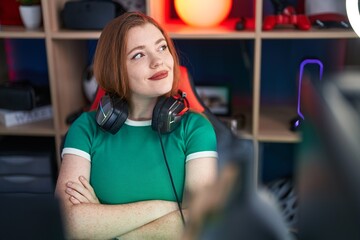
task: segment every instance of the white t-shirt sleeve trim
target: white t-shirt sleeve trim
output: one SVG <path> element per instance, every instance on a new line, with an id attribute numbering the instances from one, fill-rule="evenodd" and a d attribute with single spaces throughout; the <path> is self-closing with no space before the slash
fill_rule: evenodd
<path id="1" fill-rule="evenodd" d="M 190 154 L 186 157 L 186 162 L 187 162 L 194 159 L 201 158 L 218 158 L 218 153 L 215 151 L 201 151 L 203 152 L 198 152 Z"/>
<path id="2" fill-rule="evenodd" d="M 61 157 L 64 158 L 62 157 L 66 154 L 73 154 L 84 158 L 90 161 L 91 163 L 91 159 L 90 154 L 84 151 L 74 148 L 64 148 L 62 152 Z"/>

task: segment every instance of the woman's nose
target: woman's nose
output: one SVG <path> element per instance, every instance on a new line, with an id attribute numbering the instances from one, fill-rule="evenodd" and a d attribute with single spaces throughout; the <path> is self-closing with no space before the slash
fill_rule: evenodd
<path id="1" fill-rule="evenodd" d="M 158 56 L 154 56 L 152 57 L 151 66 L 152 68 L 156 68 L 161 65 L 163 64 L 163 60 Z"/>

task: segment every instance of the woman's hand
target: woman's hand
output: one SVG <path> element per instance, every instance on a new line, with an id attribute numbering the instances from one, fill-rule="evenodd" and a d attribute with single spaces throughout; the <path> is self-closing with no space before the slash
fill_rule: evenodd
<path id="1" fill-rule="evenodd" d="M 100 203 L 92 187 L 89 183 L 89 182 L 85 177 L 81 176 L 79 177 L 80 185 L 79 183 L 70 181 L 66 183 L 66 193 L 70 196 L 69 198 L 70 202 L 74 204 L 89 203 L 93 203 L 98 204 Z"/>

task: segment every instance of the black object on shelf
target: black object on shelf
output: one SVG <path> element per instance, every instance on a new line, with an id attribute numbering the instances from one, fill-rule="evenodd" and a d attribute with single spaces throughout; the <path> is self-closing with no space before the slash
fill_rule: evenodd
<path id="1" fill-rule="evenodd" d="M 63 11 L 61 13 L 63 22 L 65 28 L 73 29 L 88 30 L 99 30 L 103 29 L 106 24 L 113 19 L 122 14 L 126 11 L 121 4 L 112 1 L 90 0 L 85 0 L 81 1 L 68 1 L 65 3 Z"/>
<path id="2" fill-rule="evenodd" d="M 37 107 L 46 105 L 51 103 L 50 91 L 48 86 L 36 86 L 26 81 L 19 81 L 17 82 L 11 82 L 0 85 L 0 108 L 11 110 L 31 110 Z"/>
<path id="3" fill-rule="evenodd" d="M 21 193 L 42 194 L 50 194 L 54 193 L 56 174 L 56 169 L 54 149 L 54 141 L 49 141 L 49 138 L 43 137 L 15 137 L 4 137 L 0 139 L 0 194 L 17 194 Z"/>

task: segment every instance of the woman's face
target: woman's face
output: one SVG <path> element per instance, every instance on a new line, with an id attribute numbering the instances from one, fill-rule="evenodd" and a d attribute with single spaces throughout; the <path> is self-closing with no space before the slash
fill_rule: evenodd
<path id="1" fill-rule="evenodd" d="M 126 61 L 129 80 L 129 85 L 132 98 L 141 98 L 157 97 L 166 94 L 171 90 L 173 82 L 173 73 L 174 61 L 172 56 L 168 49 L 166 40 L 160 30 L 150 23 L 143 25 L 134 27 L 129 30 L 128 35 L 126 54 Z"/>

